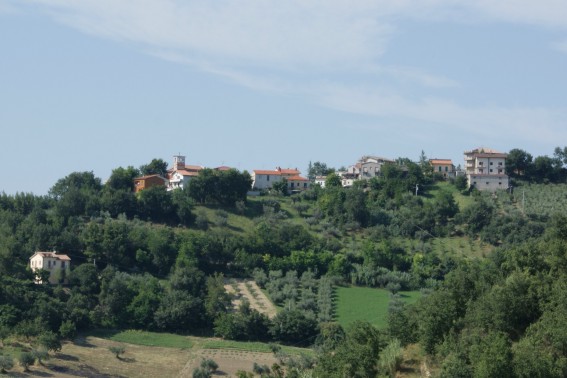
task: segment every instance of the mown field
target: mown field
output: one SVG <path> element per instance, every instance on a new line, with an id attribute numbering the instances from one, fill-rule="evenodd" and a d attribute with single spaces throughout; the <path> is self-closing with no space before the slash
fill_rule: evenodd
<path id="1" fill-rule="evenodd" d="M 42 364 L 34 364 L 27 373 L 18 365 L 11 369 L 6 376 L 15 377 L 40 376 L 61 377 L 191 377 L 194 368 L 198 366 L 202 359 L 212 359 L 219 364 L 219 370 L 216 375 L 223 376 L 234 376 L 238 370 L 252 371 L 254 362 L 270 366 L 277 361 L 270 349 L 269 344 L 257 342 L 245 342 L 229 341 L 213 338 L 206 338 L 132 330 L 122 331 L 98 330 L 88 334 L 82 335 L 71 342 L 64 343 L 61 351 L 57 353 L 50 352 L 50 358 Z M 22 352 L 31 348 L 24 343 L 8 341 L 0 351 L 15 358 Z M 291 355 L 308 354 L 314 353 L 309 349 L 283 346 L 281 350 Z M 118 358 L 108 350 L 112 346 L 125 346 L 125 353 Z"/>
<path id="2" fill-rule="evenodd" d="M 367 321 L 381 330 L 387 326 L 388 304 L 390 300 L 390 294 L 387 290 L 374 288 L 360 287 L 338 287 L 336 290 L 336 300 L 335 315 L 338 323 L 345 327 L 357 320 Z M 405 291 L 400 293 L 402 300 L 408 303 L 413 303 L 419 298 L 420 294 L 418 291 Z"/>

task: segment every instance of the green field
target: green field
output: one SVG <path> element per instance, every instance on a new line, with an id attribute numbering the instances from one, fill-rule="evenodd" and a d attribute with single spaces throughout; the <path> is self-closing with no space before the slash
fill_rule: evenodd
<path id="1" fill-rule="evenodd" d="M 136 345 L 165 347 L 186 349 L 193 347 L 193 342 L 188 337 L 184 336 L 167 333 L 161 333 L 133 330 L 119 331 L 105 330 L 98 330 L 90 333 L 90 335 L 102 338 Z"/>
<path id="2" fill-rule="evenodd" d="M 388 304 L 390 300 L 390 294 L 387 290 L 381 289 L 362 287 L 337 287 L 336 292 L 336 318 L 339 324 L 345 327 L 357 320 L 367 321 L 379 329 L 385 328 L 387 324 Z M 402 299 L 408 303 L 413 303 L 419 298 L 420 293 L 416 291 L 411 291 L 407 292 L 400 292 Z"/>
<path id="3" fill-rule="evenodd" d="M 272 351 L 269 343 L 255 342 L 246 342 L 226 340 L 206 340 L 199 346 L 203 349 L 214 349 L 237 350 L 255 352 L 271 353 Z M 280 345 L 281 350 L 289 354 L 297 354 L 304 353 L 311 354 L 312 350 L 310 349 L 300 348 Z"/>

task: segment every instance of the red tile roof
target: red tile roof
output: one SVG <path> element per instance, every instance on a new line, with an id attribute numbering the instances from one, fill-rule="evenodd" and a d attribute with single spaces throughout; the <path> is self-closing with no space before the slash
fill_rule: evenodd
<path id="1" fill-rule="evenodd" d="M 300 171 L 299 171 L 296 169 L 279 169 L 279 170 L 282 174 L 291 175 L 299 175 Z"/>
<path id="2" fill-rule="evenodd" d="M 185 170 L 177 170 L 177 172 L 183 176 L 198 176 L 198 172 Z"/>
<path id="3" fill-rule="evenodd" d="M 279 175 L 281 174 L 280 171 L 274 170 L 254 170 L 253 172 L 257 175 Z"/>
<path id="4" fill-rule="evenodd" d="M 452 165 L 452 160 L 450 159 L 431 159 L 429 160 L 431 164 L 445 164 Z"/>
<path id="5" fill-rule="evenodd" d="M 294 176 L 286 177 L 285 179 L 288 181 L 309 181 L 308 179 L 297 175 L 298 176 Z"/>
<path id="6" fill-rule="evenodd" d="M 216 170 L 223 171 L 227 171 L 232 169 L 231 167 L 225 166 L 222 166 L 215 168 Z"/>
<path id="7" fill-rule="evenodd" d="M 157 174 L 152 174 L 154 175 L 148 175 L 134 178 L 134 180 L 144 180 L 155 177 L 158 177 L 164 180 L 164 181 L 167 180 L 163 177 Z"/>
<path id="8" fill-rule="evenodd" d="M 39 251 L 30 257 L 31 260 L 34 256 L 39 255 L 43 257 L 50 258 L 54 258 L 60 260 L 70 261 L 71 260 L 69 256 L 64 254 L 56 254 L 56 252 L 42 252 Z"/>

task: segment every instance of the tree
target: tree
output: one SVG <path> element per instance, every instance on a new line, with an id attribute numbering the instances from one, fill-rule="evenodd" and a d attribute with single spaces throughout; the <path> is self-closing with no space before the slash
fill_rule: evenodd
<path id="1" fill-rule="evenodd" d="M 58 335 L 51 331 L 45 331 L 39 336 L 37 341 L 39 345 L 43 347 L 47 350 L 56 352 L 61 350 L 62 346 L 59 338 Z"/>
<path id="2" fill-rule="evenodd" d="M 233 169 L 222 171 L 206 168 L 200 170 L 197 177 L 193 177 L 189 183 L 188 190 L 190 196 L 196 201 L 200 203 L 218 203 L 227 206 L 234 206 L 237 201 L 246 201 L 246 196 L 251 187 L 252 181 L 250 175 L 247 171 L 239 172 Z"/>
<path id="3" fill-rule="evenodd" d="M 506 163 L 506 174 L 513 178 L 520 178 L 529 175 L 531 171 L 532 165 L 532 155 L 521 149 L 516 148 L 509 151 L 508 156 L 507 154 L 505 165 Z"/>
<path id="4" fill-rule="evenodd" d="M 120 355 L 124 354 L 126 350 L 127 349 L 123 346 L 111 346 L 107 348 L 109 349 L 109 351 L 114 354 L 117 359 L 120 359 Z"/>
<path id="5" fill-rule="evenodd" d="M 4 355 L 0 355 L 0 373 L 5 374 L 6 374 L 6 371 L 12 369 L 14 365 L 13 358 L 10 356 Z"/>
<path id="6" fill-rule="evenodd" d="M 134 191 L 134 179 L 140 176 L 140 170 L 137 169 L 131 166 L 126 167 L 128 168 L 119 167 L 113 170 L 110 177 L 105 184 L 105 187 L 109 189 L 129 191 Z"/>
<path id="7" fill-rule="evenodd" d="M 398 369 L 399 369 L 403 360 L 403 348 L 402 348 L 399 340 L 394 339 L 380 352 L 379 361 L 379 366 L 383 371 L 387 372 L 390 377 L 394 378 Z"/>
<path id="8" fill-rule="evenodd" d="M 213 276 L 209 276 L 207 279 L 207 294 L 205 300 L 205 309 L 207 314 L 211 320 L 215 319 L 220 313 L 226 313 L 231 303 L 230 295 L 227 293 L 224 287 L 224 276 L 218 273 Z"/>
<path id="9" fill-rule="evenodd" d="M 19 356 L 18 361 L 20 365 L 24 368 L 24 371 L 28 372 L 29 370 L 29 366 L 33 365 L 35 362 L 35 356 L 30 352 L 22 352 Z"/>
<path id="10" fill-rule="evenodd" d="M 313 343 L 317 334 L 318 328 L 316 319 L 307 318 L 303 313 L 298 310 L 284 310 L 279 312 L 273 320 L 269 331 L 274 339 L 286 343 L 292 343 L 296 345 L 309 345 Z"/>
<path id="11" fill-rule="evenodd" d="M 335 169 L 333 168 L 328 167 L 327 164 L 322 162 L 316 161 L 313 165 L 310 161 L 307 176 L 312 182 L 318 176 L 326 176 L 330 174 L 331 173 L 335 172 Z"/>
<path id="12" fill-rule="evenodd" d="M 532 171 L 532 179 L 537 182 L 544 183 L 555 182 L 557 175 L 559 171 L 561 162 L 547 156 L 539 156 L 534 159 Z"/>
<path id="13" fill-rule="evenodd" d="M 32 353 L 39 363 L 39 364 L 43 365 L 43 360 L 45 360 L 49 358 L 48 350 L 45 347 L 41 346 L 39 348 L 35 349 L 32 350 Z"/>
<path id="14" fill-rule="evenodd" d="M 276 193 L 283 196 L 287 196 L 288 194 L 288 183 L 286 178 L 282 178 L 282 180 L 274 183 L 272 186 L 272 190 Z"/>
<path id="15" fill-rule="evenodd" d="M 341 179 L 338 175 L 334 173 L 330 173 L 325 180 L 325 188 L 331 188 L 342 187 L 342 183 Z"/>
<path id="16" fill-rule="evenodd" d="M 60 199 L 73 189 L 81 191 L 82 190 L 95 192 L 95 193 L 101 190 L 102 186 L 100 178 L 95 177 L 94 173 L 92 172 L 74 172 L 62 179 L 58 180 L 54 186 L 49 191 L 50 196 L 56 199 Z"/>
<path id="17" fill-rule="evenodd" d="M 139 201 L 140 215 L 149 220 L 162 223 L 174 223 L 176 216 L 171 193 L 167 191 L 166 186 L 155 186 L 144 190 L 139 193 Z"/>
<path id="18" fill-rule="evenodd" d="M 347 332 L 345 341 L 339 344 L 336 349 L 326 352 L 319 358 L 319 362 L 315 369 L 315 376 L 338 378 L 349 377 L 374 378 L 376 375 L 377 358 L 380 352 L 385 346 L 379 331 L 367 322 L 356 321 L 350 327 Z"/>
<path id="19" fill-rule="evenodd" d="M 168 163 L 161 159 L 157 159 L 155 158 L 148 164 L 140 166 L 140 170 L 143 175 L 152 175 L 156 174 L 166 178 L 167 174 L 167 169 Z"/>

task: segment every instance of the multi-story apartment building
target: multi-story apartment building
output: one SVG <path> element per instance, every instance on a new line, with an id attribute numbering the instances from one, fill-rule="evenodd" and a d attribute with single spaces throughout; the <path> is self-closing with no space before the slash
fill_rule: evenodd
<path id="1" fill-rule="evenodd" d="M 507 154 L 486 148 L 478 148 L 470 151 L 465 151 L 464 155 L 465 161 L 465 170 L 469 187 L 473 187 L 479 190 L 494 191 L 501 189 L 507 189 L 509 185 L 509 179 L 505 172 L 505 165 Z"/>

